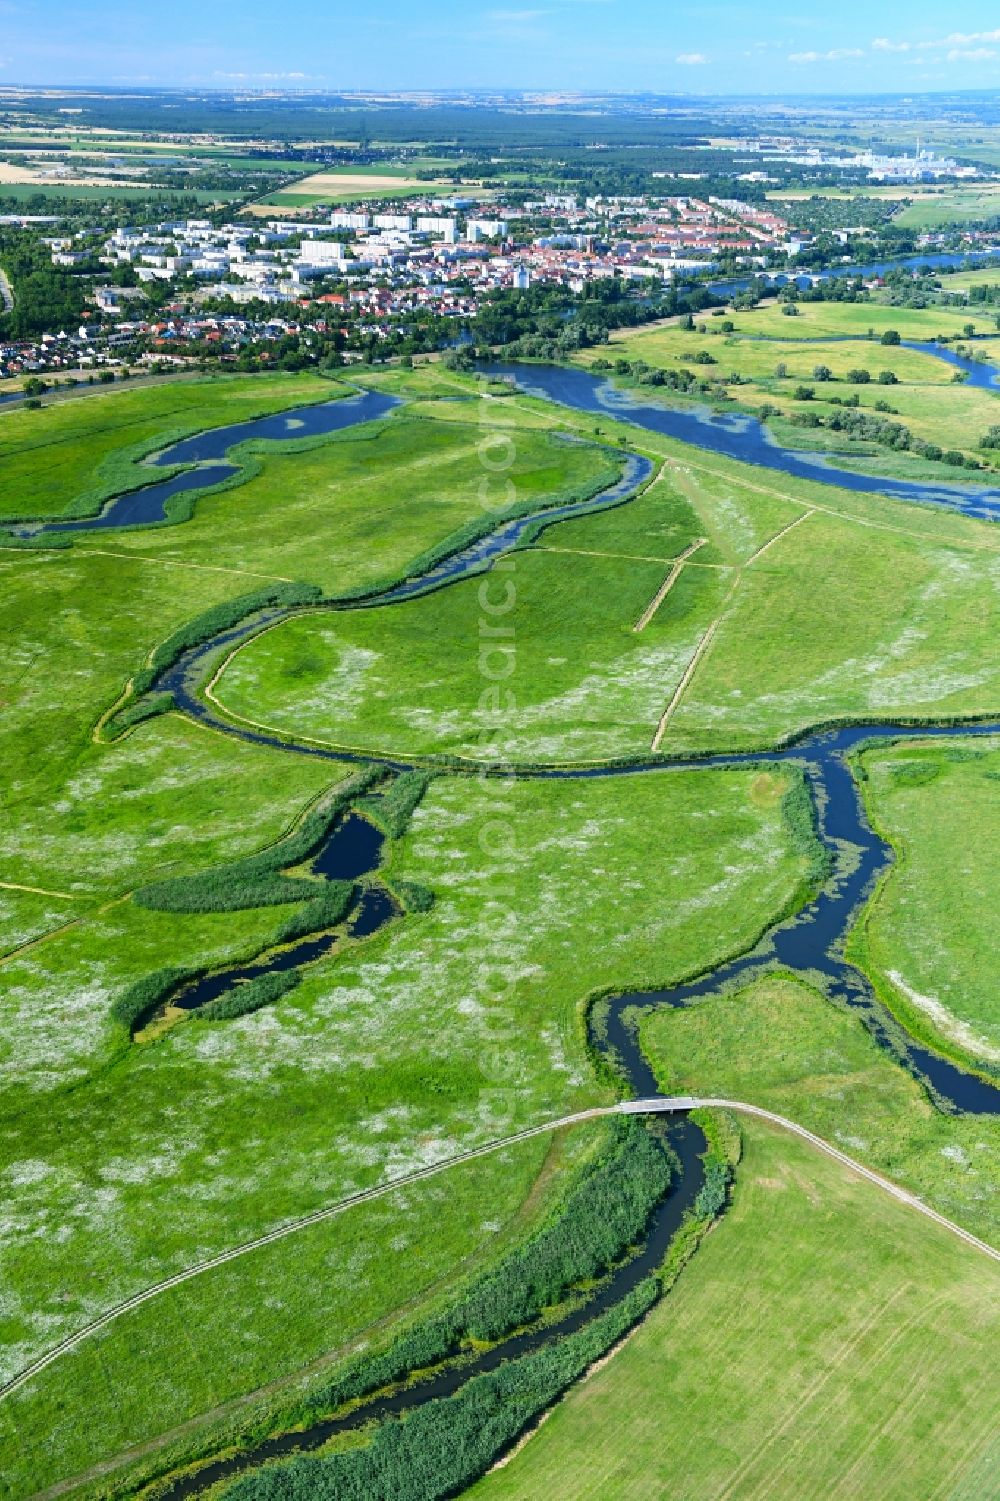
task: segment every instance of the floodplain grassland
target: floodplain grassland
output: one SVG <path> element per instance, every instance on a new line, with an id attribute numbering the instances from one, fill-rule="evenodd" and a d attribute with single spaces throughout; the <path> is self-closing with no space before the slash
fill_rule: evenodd
<path id="1" fill-rule="evenodd" d="M 996 421 L 996 392 L 956 381 L 956 368 L 928 353 L 880 343 L 881 333 L 892 327 L 905 339 L 929 343 L 942 333 L 972 357 L 997 363 L 998 341 L 991 337 L 995 321 L 989 309 L 905 308 L 873 303 L 801 303 L 798 318 L 785 317 L 772 304 L 728 315 L 734 331 L 721 332 L 721 320 L 709 316 L 698 320 L 698 328 L 688 331 L 677 322 L 614 334 L 610 347 L 588 350 L 579 357 L 585 364 L 609 356 L 639 361 L 673 374 L 686 370 L 701 378 L 724 380 L 736 375 L 741 383 L 728 390 L 740 405 L 756 410 L 764 403 L 777 408 L 784 420 L 770 423 L 780 441 L 790 447 L 826 447 L 844 456 L 857 452 L 857 463 L 866 469 L 903 478 L 935 477 L 947 483 L 975 478 L 912 453 L 852 440 L 842 431 L 791 426 L 792 416 L 820 416 L 825 423 L 838 412 L 837 403 L 857 399 L 860 410 L 880 419 L 905 424 L 917 439 L 971 455 L 989 467 L 992 454 L 979 448 L 979 441 Z M 686 399 L 662 388 L 642 386 L 642 398 L 670 403 Z M 857 370 L 867 370 L 869 383 L 857 383 L 849 377 Z M 963 342 L 965 325 L 972 323 L 977 335 L 971 343 Z M 814 393 L 808 404 L 795 396 L 801 387 Z M 891 372 L 896 384 L 879 383 L 881 372 Z M 893 408 L 890 413 L 876 411 L 876 402 Z M 813 372 L 822 366 L 828 378 L 818 379 Z"/>
<path id="2" fill-rule="evenodd" d="M 0 1496 L 23 1496 L 44 1485 L 80 1476 L 74 1497 L 131 1496 L 144 1479 L 266 1427 L 270 1414 L 292 1409 L 311 1385 L 364 1344 L 376 1349 L 407 1324 L 454 1299 L 468 1275 L 492 1264 L 552 1210 L 572 1169 L 594 1151 L 601 1128 L 595 1123 L 512 1147 L 355 1208 L 201 1275 L 127 1314 L 54 1364 L 0 1406 L 0 1449 L 4 1457 Z M 83 1477 L 111 1460 L 108 1474 Z"/>
<path id="3" fill-rule="evenodd" d="M 211 942 L 246 943 L 280 921 L 284 910 L 194 917 L 145 912 L 128 902 L 112 910 L 89 961 L 102 964 L 102 995 L 81 991 L 88 941 L 82 925 L 24 955 L 4 1043 L 17 1076 L 35 1085 L 5 1096 L 5 1209 L 17 1253 L 7 1266 L 3 1331 L 13 1369 L 117 1299 L 196 1259 L 370 1184 L 472 1145 L 608 1098 L 585 1053 L 581 1017 L 584 998 L 622 983 L 670 982 L 747 944 L 800 890 L 805 870 L 780 811 L 784 781 L 746 771 L 698 771 L 580 784 L 516 783 L 498 808 L 496 786 L 447 776 L 432 782 L 387 873 L 434 889 L 435 906 L 307 968 L 298 989 L 275 1005 L 231 1022 L 181 1026 L 105 1065 L 102 1039 L 109 1001 L 136 973 L 210 954 Z M 212 1390 L 234 1396 L 342 1344 L 356 1326 L 325 1315 L 335 1296 L 349 1304 L 370 1264 L 330 1231 L 316 1293 L 302 1291 L 303 1265 L 292 1240 L 272 1261 L 265 1294 L 247 1257 L 232 1264 L 224 1303 L 206 1308 L 196 1280 L 177 1304 L 185 1358 L 178 1362 L 176 1344 L 147 1341 L 157 1360 L 170 1362 L 169 1380 L 141 1365 L 145 1335 L 102 1343 L 101 1382 L 84 1359 L 32 1382 L 18 1408 L 19 1431 L 45 1448 L 50 1479 L 160 1432 L 201 1407 Z M 399 1300 L 394 1279 L 379 1272 L 362 1322 L 391 1318 Z M 473 1244 L 440 1203 L 433 1216 L 443 1251 L 430 1270 L 441 1276 L 449 1248 Z M 301 1304 L 284 1337 L 258 1338 L 263 1295 L 268 1323 Z M 36 1035 L 27 1020 L 43 998 L 54 1025 Z M 102 1412 L 121 1399 L 128 1433 Z M 46 1054 L 32 1075 L 29 1055 L 36 1046 Z M 409 1217 L 400 1215 L 396 1234 L 409 1238 Z M 529 1191 L 522 1177 L 508 1209 Z"/>
<path id="4" fill-rule="evenodd" d="M 78 399 L 53 403 L 39 411 L 18 408 L 0 413 L 0 518 L 61 517 L 74 501 L 89 498 L 88 512 L 97 512 L 100 498 L 157 481 L 165 471 L 135 466 L 134 456 L 153 451 L 162 437 L 163 442 L 300 405 L 332 400 L 344 393 L 344 387 L 311 374 L 216 378 L 86 393 Z M 123 449 L 134 461 L 122 460 Z"/>
<path id="5" fill-rule="evenodd" d="M 254 469 L 244 483 L 198 500 L 192 517 L 178 527 L 134 529 L 79 538 L 80 550 L 112 548 L 125 554 L 228 569 L 258 576 L 316 583 L 329 595 L 376 586 L 408 573 L 419 559 L 472 527 L 487 529 L 511 508 L 504 483 L 482 485 L 485 472 L 478 451 L 490 429 L 476 422 L 476 404 L 455 403 L 465 420 L 435 421 L 445 403 L 425 400 L 420 415 L 398 410 L 387 419 L 304 445 L 263 443 L 248 445 Z M 516 448 L 515 460 L 503 476 L 515 485 L 518 507 L 556 503 L 560 498 L 591 493 L 617 478 L 617 460 L 596 445 L 568 444 L 519 424 L 515 413 L 509 430 Z"/>
<path id="6" fill-rule="evenodd" d="M 643 434 L 643 446 L 668 458 L 666 470 L 636 502 L 602 513 L 549 526 L 515 559 L 518 695 L 504 732 L 517 759 L 556 761 L 643 754 L 696 653 L 701 653 L 670 718 L 662 749 L 672 754 L 767 745 L 832 717 L 990 714 L 996 707 L 1000 667 L 981 647 L 997 609 L 1000 563 L 990 526 L 946 513 L 780 477 Z M 272 729 L 367 751 L 481 755 L 477 655 L 466 644 L 477 637 L 481 581 L 472 579 L 410 602 L 345 615 L 307 614 L 268 632 L 237 651 L 212 692 L 223 711 Z M 645 631 L 633 629 L 676 556 L 704 537 Z M 499 577 L 483 586 L 496 598 L 508 587 Z"/>
<path id="7" fill-rule="evenodd" d="M 883 346 L 878 343 L 883 333 L 893 329 L 904 339 L 927 342 L 942 336 L 955 340 L 963 337 L 966 324 L 972 323 L 978 333 L 988 332 L 995 326 L 991 310 L 942 307 L 910 308 L 872 300 L 853 302 L 841 301 L 797 302 L 798 314 L 792 318 L 782 312 L 783 304 L 776 300 L 764 304 L 750 313 L 736 315 L 734 322 L 748 332 L 782 340 L 792 339 L 845 337 L 866 339 L 873 332 L 875 340 L 873 352 L 891 354 L 896 346 Z"/>
<path id="8" fill-rule="evenodd" d="M 475 759 L 491 756 L 478 635 L 483 599 L 502 604 L 508 580 L 500 576 L 486 585 L 474 578 L 417 600 L 360 612 L 303 615 L 263 635 L 236 654 L 212 694 L 225 711 L 268 728 L 373 752 L 408 754 L 456 754 Z M 554 761 L 640 753 L 648 747 L 666 696 L 680 678 L 704 625 L 721 604 L 722 584 L 714 570 L 686 570 L 647 629 L 639 635 L 632 628 L 666 577 L 667 562 L 577 555 L 570 561 L 554 553 L 528 551 L 518 558 L 516 570 L 517 651 L 502 642 L 482 654 L 488 673 L 499 679 L 517 666 L 517 707 L 504 728 L 508 750 L 522 760 Z"/>
<path id="9" fill-rule="evenodd" d="M 874 544 L 871 531 L 817 511 L 788 533 L 744 577 L 674 716 L 664 747 L 696 749 L 767 744 L 828 720 L 989 715 L 1000 699 L 1000 665 L 993 654 L 982 652 L 1000 608 L 1000 558 L 994 550 L 982 555 L 935 541 L 886 532 Z"/>
<path id="10" fill-rule="evenodd" d="M 1000 771 L 1000 745 L 990 742 L 911 742 L 869 749 L 862 758 L 865 797 L 870 817 L 897 850 L 897 862 L 850 940 L 848 954 L 863 966 L 909 1031 L 963 1059 L 1000 1063 L 1000 1013 L 994 974 L 986 956 L 996 953 L 1000 941 L 993 852 L 1000 837 L 1000 801 L 996 795 Z"/>
<path id="11" fill-rule="evenodd" d="M 879 1495 L 889 1501 L 940 1494 L 958 1501 L 995 1501 L 1000 1491 L 996 1464 L 1000 1398 L 992 1367 L 1000 1304 L 1000 1268 L 805 1143 L 761 1122 L 740 1120 L 745 1143 L 731 1206 L 666 1298 L 611 1360 L 571 1391 L 517 1455 L 465 1494 L 477 1501 L 646 1501 L 652 1495 L 782 1501 Z"/>
<path id="12" fill-rule="evenodd" d="M 668 1093 L 689 1093 L 740 1100 L 777 1111 L 928 1201 L 935 1209 L 993 1245 L 1000 1246 L 1000 1216 L 994 1190 L 1000 1168 L 1000 1123 L 995 1116 L 942 1113 L 933 1105 L 921 1085 L 874 1041 L 858 1016 L 836 1006 L 806 982 L 779 974 L 766 977 L 736 992 L 710 997 L 690 1007 L 649 1012 L 641 1026 L 643 1043 L 662 1089 Z"/>

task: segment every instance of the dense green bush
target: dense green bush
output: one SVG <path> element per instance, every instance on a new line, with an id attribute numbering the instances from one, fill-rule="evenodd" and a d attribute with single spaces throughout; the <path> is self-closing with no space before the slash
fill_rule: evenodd
<path id="1" fill-rule="evenodd" d="M 190 1012 L 192 1021 L 207 1022 L 227 1020 L 253 1012 L 273 1002 L 296 987 L 300 982 L 300 971 L 293 969 L 281 972 L 267 972 L 252 980 L 235 986 L 225 995 Z"/>
<path id="2" fill-rule="evenodd" d="M 309 901 L 319 889 L 314 881 L 288 877 L 257 867 L 252 859 L 193 875 L 166 879 L 138 889 L 133 898 L 140 906 L 159 911 L 198 913 L 235 911 Z"/>
<path id="3" fill-rule="evenodd" d="M 695 1214 L 702 1218 L 713 1218 L 724 1207 L 727 1195 L 728 1175 L 725 1166 L 718 1160 L 707 1160 L 705 1167 L 704 1182 L 695 1200 Z"/>
<path id="4" fill-rule="evenodd" d="M 465 1490 L 518 1436 L 528 1424 L 642 1318 L 658 1297 L 658 1282 L 650 1277 L 602 1316 L 585 1325 L 581 1330 L 469 1381 L 456 1395 L 420 1406 L 403 1420 L 389 1421 L 378 1428 L 371 1445 L 322 1458 L 305 1457 L 246 1476 L 226 1493 L 234 1501 L 395 1501 L 433 1501 Z"/>
<path id="5" fill-rule="evenodd" d="M 134 699 L 107 721 L 105 728 L 110 738 L 117 738 L 130 728 L 158 715 L 172 711 L 175 706 L 174 694 L 167 692 L 149 693 L 139 700 Z"/>
<path id="6" fill-rule="evenodd" d="M 390 878 L 387 884 L 392 892 L 407 911 L 421 913 L 429 911 L 434 904 L 435 896 L 433 890 L 419 882 L 401 879 Z"/>
<path id="7" fill-rule="evenodd" d="M 312 933 L 320 933 L 339 924 L 346 916 L 354 899 L 356 888 L 352 882 L 330 880 L 322 887 L 319 894 L 294 911 L 280 926 L 274 940 L 281 945 Z"/>
<path id="8" fill-rule="evenodd" d="M 426 1368 L 459 1351 L 470 1340 L 491 1341 L 537 1317 L 547 1307 L 559 1302 L 574 1285 L 602 1275 L 640 1238 L 653 1209 L 670 1184 L 671 1164 L 662 1143 L 639 1122 L 622 1120 L 614 1123 L 608 1148 L 588 1167 L 556 1216 L 491 1271 L 477 1280 L 451 1309 L 402 1335 L 388 1350 L 376 1355 L 363 1355 L 308 1399 L 307 1412 L 328 1411 L 405 1378 L 412 1370 Z"/>
<path id="9" fill-rule="evenodd" d="M 790 835 L 793 848 L 807 859 L 806 879 L 812 886 L 820 886 L 828 877 L 832 868 L 832 855 L 820 836 L 815 802 L 805 774 L 793 768 L 793 782 L 782 798 L 781 811 Z"/>
<path id="10" fill-rule="evenodd" d="M 414 769 L 397 775 L 383 794 L 361 800 L 357 805 L 359 809 L 367 814 L 393 839 L 400 838 L 408 825 L 413 812 L 421 800 L 434 775 L 430 772 Z"/>
<path id="11" fill-rule="evenodd" d="M 228 911 L 306 901 L 323 896 L 324 889 L 313 880 L 289 877 L 280 873 L 306 860 L 327 836 L 339 816 L 384 773 L 378 766 L 365 766 L 333 796 L 311 807 L 290 834 L 265 850 L 195 875 L 170 878 L 139 888 L 134 895 L 135 902 L 153 910 L 197 912 Z"/>
<path id="12" fill-rule="evenodd" d="M 159 1006 L 180 983 L 189 977 L 189 972 L 181 968 L 169 967 L 152 972 L 130 986 L 116 998 L 111 1007 L 111 1018 L 131 1034 L 141 1020 Z"/>

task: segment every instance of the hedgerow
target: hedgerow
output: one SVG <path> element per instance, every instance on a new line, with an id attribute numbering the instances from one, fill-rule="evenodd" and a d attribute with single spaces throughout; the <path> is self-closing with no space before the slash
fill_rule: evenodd
<path id="1" fill-rule="evenodd" d="M 234 1501 L 386 1501 L 431 1501 L 460 1492 L 487 1469 L 535 1418 L 642 1318 L 658 1297 L 659 1283 L 649 1277 L 607 1312 L 574 1333 L 469 1381 L 455 1396 L 421 1405 L 404 1420 L 383 1423 L 369 1446 L 322 1458 L 302 1458 L 243 1477 L 226 1493 Z"/>
<path id="2" fill-rule="evenodd" d="M 190 1016 L 193 1021 L 206 1022 L 227 1020 L 253 1012 L 275 1001 L 298 985 L 301 978 L 299 970 L 267 972 L 252 980 L 235 986 L 226 994 L 192 1011 Z"/>
<path id="3" fill-rule="evenodd" d="M 636 1121 L 615 1121 L 609 1146 L 590 1166 L 553 1219 L 491 1271 L 478 1279 L 449 1310 L 400 1336 L 384 1353 L 361 1356 L 330 1382 L 311 1394 L 305 1412 L 328 1411 L 378 1390 L 459 1352 L 470 1340 L 491 1341 L 537 1317 L 544 1309 L 560 1301 L 571 1287 L 604 1274 L 640 1237 L 656 1204 L 670 1185 L 671 1163 L 661 1142 Z"/>
<path id="4" fill-rule="evenodd" d="M 275 936 L 275 942 L 281 944 L 334 927 L 344 919 L 354 899 L 356 889 L 353 883 L 348 881 L 329 881 L 321 889 L 320 893 L 298 908 L 283 921 Z"/>

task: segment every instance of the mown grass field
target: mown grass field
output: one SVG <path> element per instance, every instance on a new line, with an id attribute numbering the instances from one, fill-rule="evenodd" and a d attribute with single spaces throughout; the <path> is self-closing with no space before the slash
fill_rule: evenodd
<path id="1" fill-rule="evenodd" d="M 719 1229 L 707 1238 L 671 1293 L 608 1364 L 575 1389 L 512 1460 L 467 1493 L 478 1501 L 527 1501 L 541 1496 L 576 1501 L 645 1501 L 649 1496 L 785 1501 L 879 1495 L 889 1501 L 934 1495 L 969 1501 L 1000 1496 L 996 1440 L 1000 1403 L 990 1349 L 997 1337 L 1000 1275 L 995 1265 L 793 1137 L 755 1121 L 741 1124 L 745 1143 L 733 1203 Z"/>
<path id="2" fill-rule="evenodd" d="M 1000 1010 L 988 955 L 995 953 L 1000 940 L 992 861 L 984 856 L 999 838 L 997 784 L 1000 779 L 1000 752 L 995 741 L 980 743 L 919 742 L 871 751 L 863 758 L 869 813 L 898 850 L 899 862 L 852 941 L 851 950 L 882 985 L 887 999 L 913 1032 L 962 1055 L 994 1063 L 1000 1061 Z"/>

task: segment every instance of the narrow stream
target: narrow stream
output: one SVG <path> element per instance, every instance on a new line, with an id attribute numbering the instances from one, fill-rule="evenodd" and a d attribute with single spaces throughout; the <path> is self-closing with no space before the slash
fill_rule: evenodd
<path id="1" fill-rule="evenodd" d="M 193 1012 L 267 973 L 285 973 L 311 963 L 332 953 L 340 940 L 333 931 L 307 934 L 289 944 L 269 948 L 251 961 L 200 974 L 157 1003 L 154 1014 L 140 1021 L 140 1028 L 162 1019 L 171 1007 Z M 353 811 L 339 817 L 310 861 L 310 873 L 327 881 L 356 881 L 373 874 L 381 863 L 385 836 L 374 823 Z M 356 938 L 368 937 L 398 914 L 398 909 L 388 891 L 380 885 L 367 883 L 357 889 L 347 916 L 347 937 Z M 322 895 L 323 883 L 316 882 L 315 895 Z"/>
<path id="2" fill-rule="evenodd" d="M 679 1165 L 670 1187 L 653 1212 L 642 1247 L 634 1257 L 617 1268 L 594 1296 L 554 1323 L 510 1337 L 461 1365 L 453 1366 L 393 1394 L 368 1400 L 347 1414 L 322 1419 L 301 1430 L 279 1434 L 255 1445 L 248 1452 L 210 1462 L 194 1472 L 178 1476 L 167 1488 L 157 1493 L 157 1501 L 180 1501 L 203 1493 L 210 1485 L 233 1478 L 270 1460 L 314 1451 L 339 1434 L 403 1414 L 431 1400 L 454 1395 L 473 1377 L 495 1369 L 503 1362 L 525 1355 L 556 1339 L 573 1333 L 621 1300 L 661 1265 L 674 1235 L 696 1199 L 705 1178 L 701 1156 L 707 1145 L 701 1129 L 686 1117 L 678 1117 L 667 1129 L 666 1135 Z"/>

